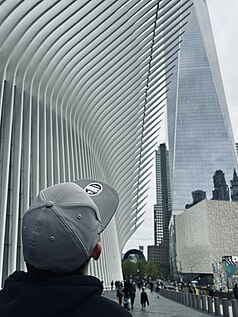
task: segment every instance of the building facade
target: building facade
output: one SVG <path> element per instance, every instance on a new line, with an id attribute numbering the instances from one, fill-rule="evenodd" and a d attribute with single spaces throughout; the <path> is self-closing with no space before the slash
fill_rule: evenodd
<path id="1" fill-rule="evenodd" d="M 177 214 L 187 204 L 191 204 L 191 192 L 198 190 L 203 190 L 209 200 L 212 196 L 213 183 L 212 178 L 216 170 L 222 170 L 228 183 L 232 178 L 233 170 L 237 168 L 237 155 L 225 96 L 215 46 L 208 11 L 206 0 L 194 0 L 191 14 L 189 17 L 188 26 L 181 42 L 177 67 L 168 94 L 167 111 L 168 125 L 168 141 L 170 157 L 172 198 L 173 208 L 173 213 Z"/>
<path id="2" fill-rule="evenodd" d="M 170 178 L 169 167 L 169 156 L 168 151 L 165 144 L 160 144 L 159 149 L 155 152 L 156 184 L 156 203 L 154 206 L 154 236 L 155 246 L 148 246 L 148 260 L 152 259 L 157 261 L 161 266 L 165 268 L 169 268 L 170 264 L 169 255 L 169 224 L 171 216 L 172 207 L 171 200 Z"/>
<path id="3" fill-rule="evenodd" d="M 165 105 L 166 79 L 171 77 L 173 65 L 177 56 L 176 43 L 171 34 L 180 30 L 179 20 L 181 9 L 188 10 L 191 2 L 181 3 L 164 0 L 160 1 L 148 0 L 95 1 L 41 0 L 37 1 L 1 1 L 0 8 L 1 31 L 0 36 L 0 223 L 0 285 L 10 273 L 18 269 L 25 269 L 22 252 L 21 225 L 23 214 L 41 189 L 54 184 L 85 178 L 92 178 L 107 182 L 119 192 L 120 202 L 116 215 L 102 235 L 103 253 L 99 261 L 90 263 L 90 272 L 102 280 L 105 286 L 110 285 L 111 280 L 122 280 L 121 255 L 123 246 L 143 221 L 152 159 L 160 126 L 161 114 Z M 164 60 L 171 64 L 170 71 L 164 68 Z M 163 49 L 164 46 L 171 48 L 169 56 Z"/>
<path id="4" fill-rule="evenodd" d="M 213 264 L 216 263 L 221 262 L 223 256 L 238 254 L 238 244 L 237 246 L 238 233 L 237 229 L 238 223 L 238 202 L 226 201 L 206 200 L 206 199 L 186 210 L 182 213 L 175 216 L 176 245 L 177 261 L 181 262 L 182 274 L 197 276 L 200 274 L 213 274 Z M 177 268 L 179 266 L 177 262 Z"/>

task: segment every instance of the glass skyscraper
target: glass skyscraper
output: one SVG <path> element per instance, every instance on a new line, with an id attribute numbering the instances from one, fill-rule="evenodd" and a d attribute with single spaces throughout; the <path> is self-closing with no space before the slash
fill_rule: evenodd
<path id="1" fill-rule="evenodd" d="M 157 261 L 161 267 L 169 268 L 170 264 L 169 253 L 169 224 L 171 216 L 171 212 L 172 208 L 171 203 L 170 178 L 169 171 L 169 163 L 168 152 L 165 143 L 159 145 L 159 149 L 155 152 L 156 172 L 156 203 L 154 206 L 154 246 L 148 246 L 148 259 Z"/>
<path id="2" fill-rule="evenodd" d="M 159 145 L 159 149 L 155 152 L 156 164 L 156 203 L 154 206 L 154 236 L 155 246 L 163 244 L 169 246 L 169 232 L 168 228 L 171 215 L 171 197 L 170 182 L 169 165 L 168 152 L 164 143 Z"/>
<path id="3" fill-rule="evenodd" d="M 206 0 L 193 0 L 194 4 L 191 11 L 186 28 L 185 34 L 183 34 L 177 64 L 168 94 L 167 106 L 168 134 L 168 141 L 170 157 L 173 212 L 175 214 L 192 200 L 191 191 L 201 190 L 205 191 L 208 199 L 212 198 L 213 182 L 213 176 L 216 170 L 222 170 L 225 174 L 227 185 L 232 178 L 233 172 L 237 167 L 237 155 L 225 96 L 215 46 L 208 11 Z"/>

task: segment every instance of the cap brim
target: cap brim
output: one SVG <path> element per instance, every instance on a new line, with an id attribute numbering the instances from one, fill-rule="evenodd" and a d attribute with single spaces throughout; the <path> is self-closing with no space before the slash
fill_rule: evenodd
<path id="1" fill-rule="evenodd" d="M 119 197 L 117 192 L 112 187 L 105 183 L 100 181 L 89 179 L 83 179 L 81 180 L 77 180 L 73 182 L 77 184 L 77 185 L 81 187 L 91 198 L 97 206 L 98 207 L 101 218 L 102 224 L 102 228 L 101 232 L 104 230 L 112 218 L 115 213 L 119 203 Z"/>

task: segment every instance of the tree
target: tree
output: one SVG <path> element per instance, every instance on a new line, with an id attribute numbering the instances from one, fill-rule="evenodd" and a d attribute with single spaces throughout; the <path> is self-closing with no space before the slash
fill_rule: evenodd
<path id="1" fill-rule="evenodd" d="M 122 261 L 122 266 L 123 274 L 124 278 L 127 278 L 131 276 L 135 278 L 135 277 L 144 278 L 146 274 L 147 276 L 153 278 L 151 279 L 156 279 L 161 272 L 161 270 L 157 262 L 155 261 L 149 260 L 147 261 L 143 260 L 139 260 L 136 262 L 132 262 L 131 260 L 127 259 Z"/>
<path id="2" fill-rule="evenodd" d="M 148 260 L 146 263 L 146 270 L 148 277 L 150 277 L 155 280 L 159 274 L 160 272 L 160 268 L 157 262 L 153 260 Z"/>
<path id="3" fill-rule="evenodd" d="M 124 279 L 131 276 L 136 276 L 137 270 L 137 263 L 133 262 L 128 259 L 122 261 L 122 267 L 123 275 Z"/>

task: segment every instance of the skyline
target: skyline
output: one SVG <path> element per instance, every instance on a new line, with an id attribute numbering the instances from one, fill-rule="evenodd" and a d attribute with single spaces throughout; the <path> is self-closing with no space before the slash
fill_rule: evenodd
<path id="1" fill-rule="evenodd" d="M 225 6 L 221 0 L 207 0 L 208 8 L 213 31 L 214 38 L 224 87 L 227 102 L 235 141 L 238 142 L 238 114 L 237 109 L 238 99 L 238 95 L 236 91 L 236 80 L 238 73 L 236 57 L 238 53 L 238 44 L 233 41 L 235 37 L 236 27 L 238 24 L 235 17 L 235 14 L 238 10 L 238 3 L 234 0 L 229 0 L 229 6 Z M 132 248 L 138 248 L 139 245 L 143 245 L 145 255 L 147 255 L 147 245 L 154 245 L 153 224 L 153 206 L 155 203 L 155 181 L 154 177 L 155 173 L 153 167 L 151 183 L 149 191 L 148 203 L 147 210 L 144 216 L 144 222 L 127 243 L 122 251 L 126 251 Z M 158 138 L 158 145 L 165 141 L 163 133 Z M 232 19 L 232 14 L 235 18 Z"/>

